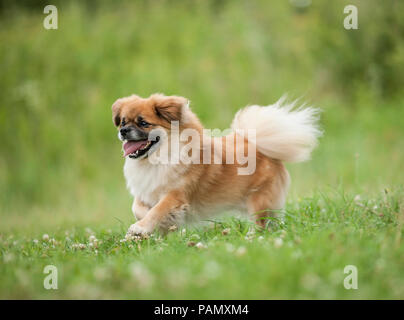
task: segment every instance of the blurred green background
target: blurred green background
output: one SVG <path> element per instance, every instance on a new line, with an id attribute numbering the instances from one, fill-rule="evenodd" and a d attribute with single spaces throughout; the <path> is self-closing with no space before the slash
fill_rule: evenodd
<path id="1" fill-rule="evenodd" d="M 123 180 L 121 147 L 111 120 L 110 107 L 117 98 L 134 93 L 144 96 L 157 92 L 182 95 L 192 100 L 191 106 L 208 128 L 228 128 L 235 112 L 247 104 L 272 104 L 284 93 L 323 109 L 322 123 L 325 133 L 310 162 L 288 166 L 292 175 L 291 200 L 328 188 L 341 188 L 348 191 L 370 193 L 400 185 L 403 180 L 404 138 L 404 1 L 333 1 L 156 1 L 52 1 L 58 7 L 59 21 L 58 30 L 46 30 L 43 26 L 45 1 L 0 2 L 0 231 L 25 230 L 33 232 L 51 226 L 71 225 L 118 224 L 117 220 L 132 221 L 130 210 L 131 201 Z M 345 30 L 343 7 L 349 4 L 357 5 L 359 13 L 359 30 Z"/>
<path id="2" fill-rule="evenodd" d="M 315 1 L 305 0 L 271 1 L 51 1 L 58 9 L 58 30 L 46 30 L 43 26 L 45 1 L 0 1 L 0 298 L 188 298 L 222 299 L 315 298 L 387 298 L 400 299 L 404 297 L 403 256 L 404 222 L 403 208 L 404 109 L 404 1 L 384 0 Z M 155 92 L 183 95 L 191 100 L 191 106 L 208 128 L 227 129 L 236 111 L 248 104 L 272 104 L 284 94 L 322 109 L 321 125 L 325 132 L 310 162 L 287 165 L 293 179 L 284 222 L 271 221 L 270 232 L 250 234 L 248 221 L 215 218 L 215 222 L 141 242 L 125 242 L 123 238 L 128 227 L 134 220 L 130 209 L 132 200 L 125 187 L 121 146 L 112 122 L 111 105 L 117 98 L 135 93 L 146 97 Z M 59 267 L 59 290 L 45 290 L 43 286 L 43 267 L 49 264 Z M 359 272 L 359 290 L 346 290 L 343 285 L 344 265 L 357 265 Z M 358 7 L 359 30 L 344 30 L 344 7 L 350 3 Z M 204 250 L 188 245 L 200 241 Z"/>

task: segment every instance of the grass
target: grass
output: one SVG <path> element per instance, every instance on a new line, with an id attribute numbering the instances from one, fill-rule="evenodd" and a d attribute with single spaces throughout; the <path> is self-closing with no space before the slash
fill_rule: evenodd
<path id="1" fill-rule="evenodd" d="M 49 299 L 101 298 L 210 299 L 335 298 L 342 299 L 383 298 L 404 299 L 403 201 L 404 197 L 402 164 L 404 157 L 404 96 L 401 89 L 401 69 L 404 46 L 399 35 L 404 9 L 392 11 L 374 1 L 355 1 L 361 14 L 359 31 L 347 32 L 341 26 L 342 3 L 315 3 L 307 10 L 297 9 L 288 2 L 180 2 L 121 2 L 113 6 L 105 2 L 85 5 L 80 2 L 55 2 L 59 10 L 59 30 L 43 30 L 43 7 L 31 4 L 0 6 L 0 137 L 0 298 Z M 135 92 L 143 96 L 158 92 L 184 95 L 192 100 L 191 106 L 208 128 L 227 128 L 236 110 L 248 104 L 270 104 L 286 92 L 322 109 L 321 124 L 325 133 L 310 162 L 287 165 L 293 179 L 283 220 L 270 219 L 270 231 L 260 232 L 245 218 L 219 216 L 198 225 L 183 227 L 164 236 L 157 234 L 145 240 L 123 241 L 127 228 L 134 220 L 130 211 L 131 199 L 124 184 L 120 146 L 111 119 L 110 107 L 115 99 Z M 49 263 L 58 267 L 58 290 L 45 290 L 43 269 Z M 343 287 L 345 265 L 358 267 L 359 290 L 347 290 Z"/>
<path id="2" fill-rule="evenodd" d="M 404 298 L 404 282 L 402 272 L 404 245 L 401 239 L 404 221 L 397 199 L 402 197 L 403 191 L 393 194 L 386 190 L 376 198 L 353 197 L 335 192 L 330 197 L 323 194 L 288 203 L 284 219 L 274 219 L 270 221 L 270 231 L 256 231 L 253 225 L 245 220 L 227 217 L 196 226 L 174 231 L 164 237 L 157 234 L 147 239 L 124 240 L 125 226 L 116 226 L 111 229 L 100 228 L 62 228 L 44 237 L 40 234 L 34 239 L 23 234 L 4 235 L 0 240 L 3 263 L 0 273 L 2 281 L 1 298 L 78 298 L 191 299 L 255 299 L 294 298 L 337 299 Z M 58 269 L 58 290 L 44 290 L 43 285 L 43 268 L 47 265 L 55 265 Z M 351 264 L 358 268 L 358 290 L 346 290 L 343 285 L 344 267 Z"/>

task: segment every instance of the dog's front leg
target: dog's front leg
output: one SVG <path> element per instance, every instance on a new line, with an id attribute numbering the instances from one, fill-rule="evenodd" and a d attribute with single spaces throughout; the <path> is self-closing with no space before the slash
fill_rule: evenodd
<path id="1" fill-rule="evenodd" d="M 143 219 L 146 215 L 150 209 L 150 207 L 145 204 L 137 198 L 135 197 L 132 207 L 132 211 L 136 219 L 139 220 Z"/>
<path id="2" fill-rule="evenodd" d="M 172 191 L 167 194 L 153 207 L 149 210 L 142 220 L 138 221 L 134 224 L 129 227 L 128 234 L 131 235 L 148 234 L 154 231 L 156 227 L 166 220 L 171 212 L 177 212 L 188 206 L 185 195 L 179 191 Z"/>

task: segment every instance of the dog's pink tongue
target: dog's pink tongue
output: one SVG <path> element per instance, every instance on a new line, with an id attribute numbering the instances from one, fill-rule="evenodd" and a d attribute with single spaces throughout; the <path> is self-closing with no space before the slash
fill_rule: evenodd
<path id="1" fill-rule="evenodd" d="M 123 156 L 125 157 L 130 154 L 141 148 L 142 146 L 146 145 L 148 141 L 146 140 L 142 141 L 129 141 L 125 143 L 124 143 L 123 147 L 124 151 L 124 155 Z"/>

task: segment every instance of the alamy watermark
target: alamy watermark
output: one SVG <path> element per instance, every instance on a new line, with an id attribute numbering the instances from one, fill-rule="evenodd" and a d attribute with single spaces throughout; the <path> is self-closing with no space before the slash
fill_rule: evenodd
<path id="1" fill-rule="evenodd" d="M 354 265 L 346 265 L 344 269 L 344 274 L 348 274 L 344 279 L 344 288 L 348 290 L 354 289 L 358 289 L 358 270 L 356 266 Z"/>
<path id="2" fill-rule="evenodd" d="M 58 271 L 56 266 L 52 265 L 46 265 L 43 271 L 44 274 L 48 274 L 47 275 L 44 279 L 43 284 L 44 288 L 47 290 L 53 289 L 54 290 L 58 289 Z"/>
<path id="3" fill-rule="evenodd" d="M 43 24 L 44 28 L 48 30 L 54 29 L 58 29 L 58 10 L 56 6 L 52 5 L 48 5 L 44 7 L 44 9 L 43 13 L 48 15 L 44 18 Z"/>
<path id="4" fill-rule="evenodd" d="M 240 129 L 227 129 L 223 131 L 219 129 L 205 129 L 201 132 L 192 128 L 188 128 L 180 130 L 178 121 L 172 121 L 169 135 L 165 130 L 157 128 L 150 131 L 148 135 L 148 140 L 156 143 L 144 154 L 148 156 L 148 161 L 153 164 L 226 164 L 237 164 L 237 170 L 239 175 L 250 175 L 254 173 L 256 169 L 256 129 L 250 129 L 246 130 Z M 119 131 L 118 136 L 121 141 L 128 141 L 123 138 Z M 136 149 L 134 155 L 141 151 L 141 149 Z"/>
<path id="5" fill-rule="evenodd" d="M 343 24 L 345 29 L 348 30 L 354 29 L 358 29 L 358 8 L 354 5 L 348 5 L 346 6 L 345 6 L 343 11 L 345 14 L 349 14 L 345 17 Z"/>

